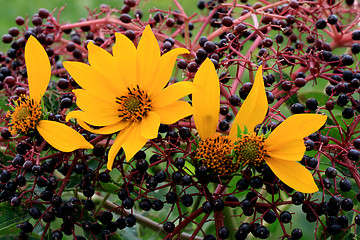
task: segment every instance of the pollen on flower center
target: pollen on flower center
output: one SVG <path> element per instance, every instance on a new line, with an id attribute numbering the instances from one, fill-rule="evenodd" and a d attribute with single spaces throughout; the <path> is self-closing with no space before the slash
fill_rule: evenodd
<path id="1" fill-rule="evenodd" d="M 22 95 L 16 100 L 15 104 L 16 106 L 14 111 L 8 111 L 7 116 L 10 120 L 9 129 L 12 135 L 21 134 L 27 134 L 31 130 L 35 129 L 36 125 L 39 121 L 42 115 L 41 106 L 28 96 Z"/>
<path id="2" fill-rule="evenodd" d="M 266 156 L 266 151 L 264 148 L 264 138 L 261 136 L 256 135 L 256 133 L 251 133 L 253 134 L 243 134 L 238 140 L 234 149 L 234 151 L 238 158 L 237 162 L 243 165 L 253 165 L 257 166 L 261 164 L 264 160 L 265 154 Z"/>
<path id="3" fill-rule="evenodd" d="M 196 158 L 212 172 L 218 175 L 224 175 L 236 172 L 239 168 L 240 165 L 236 163 L 233 163 L 233 157 L 229 156 L 234 146 L 234 142 L 230 138 L 229 136 L 222 136 L 218 134 L 206 139 L 200 142 L 197 149 Z"/>
<path id="4" fill-rule="evenodd" d="M 144 91 L 140 90 L 139 86 L 134 87 L 136 88 L 129 88 L 127 89 L 128 91 L 127 95 L 121 96 L 122 97 L 117 97 L 116 103 L 120 104 L 119 105 L 119 117 L 123 119 L 123 120 L 135 122 L 136 121 L 140 121 L 145 115 L 146 117 L 147 112 L 151 110 L 151 101 L 148 95 Z"/>

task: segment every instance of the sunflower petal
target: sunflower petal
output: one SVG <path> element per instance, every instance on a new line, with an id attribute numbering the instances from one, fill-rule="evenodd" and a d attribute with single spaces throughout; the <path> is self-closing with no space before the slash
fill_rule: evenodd
<path id="1" fill-rule="evenodd" d="M 147 113 L 147 115 L 141 121 L 141 136 L 147 139 L 152 139 L 157 137 L 158 135 L 158 131 L 160 124 L 160 118 L 157 114 L 152 111 L 151 111 Z"/>
<path id="2" fill-rule="evenodd" d="M 267 139 L 265 141 L 265 147 L 267 151 L 267 155 L 271 157 L 279 158 L 284 160 L 291 161 L 300 161 L 302 158 L 306 149 L 303 139 L 300 139 L 289 141 L 286 144 L 281 147 L 278 146 L 276 147 L 273 146 L 268 144 Z"/>
<path id="3" fill-rule="evenodd" d="M 265 142 L 267 151 L 272 155 L 280 158 L 292 160 L 297 161 L 301 160 L 302 156 L 305 151 L 304 143 L 303 142 L 303 138 L 318 130 L 322 126 L 326 123 L 327 116 L 323 115 L 313 114 L 295 114 L 288 118 L 277 127 L 275 129 L 268 137 Z"/>
<path id="4" fill-rule="evenodd" d="M 192 101 L 194 112 L 193 116 L 196 127 L 201 139 L 205 139 L 210 137 L 214 135 L 216 131 L 217 124 L 218 124 L 220 104 L 220 89 L 219 80 L 215 69 L 213 64 L 210 59 L 207 58 L 202 64 L 199 68 L 194 78 L 193 82 L 195 86 L 192 96 Z"/>
<path id="5" fill-rule="evenodd" d="M 153 108 L 152 111 L 154 111 L 160 118 L 160 122 L 164 124 L 172 124 L 185 117 L 189 116 L 193 113 L 193 109 L 190 105 L 189 103 L 182 101 L 178 101 L 163 107 L 159 108 Z"/>
<path id="6" fill-rule="evenodd" d="M 131 126 L 130 125 L 126 139 L 126 140 L 122 145 L 123 148 L 126 156 L 127 161 L 130 161 L 135 154 L 145 145 L 148 139 L 141 136 L 141 124 L 137 123 L 136 123 Z"/>
<path id="7" fill-rule="evenodd" d="M 184 48 L 176 48 L 166 53 L 160 57 L 160 61 L 158 70 L 154 79 L 153 83 L 150 88 L 149 91 L 150 94 L 156 94 L 165 87 L 171 77 L 177 57 L 181 54 L 189 54 L 188 50 Z"/>
<path id="8" fill-rule="evenodd" d="M 78 122 L 79 125 L 86 130 L 97 134 L 111 134 L 119 131 L 123 129 L 129 125 L 129 123 L 124 121 L 120 121 L 98 129 L 93 129 L 88 126 L 85 122 L 92 125 L 99 126 L 103 126 L 101 125 L 93 124 L 91 123 L 100 123 L 102 124 L 102 119 L 98 120 L 98 119 L 95 118 L 95 116 L 84 113 L 86 112 L 80 111 L 73 111 L 69 113 L 68 113 L 66 117 L 66 121 L 68 121 L 72 118 L 76 118 Z M 96 122 L 96 120 L 100 121 Z"/>
<path id="9" fill-rule="evenodd" d="M 118 115 L 118 104 L 114 101 L 110 102 L 97 97 L 99 96 L 94 95 L 87 91 L 82 89 L 73 90 L 77 98 L 76 101 L 77 106 L 89 117 L 85 118 L 90 120 L 88 123 L 94 125 L 99 126 L 103 126 L 115 123 L 121 120 Z"/>
<path id="10" fill-rule="evenodd" d="M 137 65 L 136 63 L 137 69 L 137 84 L 144 90 L 148 92 L 152 85 L 159 67 L 160 57 L 160 49 L 157 41 L 148 24 L 143 32 L 143 33 L 138 45 L 136 59 Z"/>
<path id="11" fill-rule="evenodd" d="M 25 61 L 27 70 L 29 90 L 30 97 L 39 103 L 41 101 L 42 97 L 45 92 L 50 80 L 51 76 L 51 66 L 49 61 L 48 56 L 45 50 L 42 46 L 36 39 L 34 36 L 30 36 L 26 44 L 25 49 Z"/>
<path id="12" fill-rule="evenodd" d="M 106 82 L 101 81 L 116 91 L 119 95 L 123 95 L 126 89 L 122 76 L 119 71 L 115 63 L 115 59 L 112 55 L 102 48 L 97 46 L 96 46 L 91 40 L 87 46 L 89 52 L 88 57 L 89 62 L 92 68 L 93 68 L 103 76 L 106 78 Z"/>
<path id="13" fill-rule="evenodd" d="M 315 183 L 312 174 L 303 166 L 300 163 L 291 161 L 285 161 L 278 159 L 274 158 L 265 159 L 267 164 L 272 170 L 277 177 L 286 184 L 296 190 L 305 193 L 313 193 L 318 191 L 318 188 Z"/>
<path id="14" fill-rule="evenodd" d="M 249 94 L 241 106 L 241 107 L 235 118 L 230 130 L 229 136 L 234 139 L 237 135 L 237 127 L 238 125 L 243 132 L 245 125 L 249 133 L 253 133 L 255 126 L 262 123 L 266 115 L 268 108 L 268 103 L 265 90 L 262 73 L 262 66 L 260 66 L 256 74 L 253 86 Z"/>
<path id="15" fill-rule="evenodd" d="M 108 85 L 103 83 L 105 77 L 95 70 L 95 69 L 88 65 L 83 63 L 66 61 L 63 64 L 66 69 L 78 84 L 84 89 L 90 92 L 94 95 L 97 95 L 102 98 L 108 100 L 106 101 L 111 101 L 115 99 L 119 95 L 116 91 Z"/>
<path id="16" fill-rule="evenodd" d="M 52 146 L 60 151 L 65 152 L 71 152 L 77 149 L 83 148 L 86 149 L 92 149 L 93 147 L 82 135 L 73 129 L 66 125 L 58 122 L 45 120 L 41 120 L 37 125 L 37 129 L 41 136 Z"/>
<path id="17" fill-rule="evenodd" d="M 113 54 L 116 66 L 121 74 L 122 74 L 122 78 L 126 81 L 128 86 L 134 87 L 137 78 L 136 73 L 136 48 L 132 41 L 129 38 L 122 34 L 116 32 L 115 34 L 116 38 L 116 42 L 112 49 L 113 50 Z"/>
<path id="18" fill-rule="evenodd" d="M 108 155 L 107 168 L 110 170 L 112 170 L 112 168 L 115 158 L 119 151 L 122 145 L 126 140 L 126 138 L 128 134 L 128 129 L 125 129 L 119 133 L 116 138 L 114 142 L 109 151 Z"/>
<path id="19" fill-rule="evenodd" d="M 179 82 L 171 85 L 167 87 L 156 96 L 153 99 L 153 105 L 157 107 L 163 107 L 177 101 L 178 100 L 183 97 L 193 92 L 194 88 L 194 84 L 190 82 Z"/>

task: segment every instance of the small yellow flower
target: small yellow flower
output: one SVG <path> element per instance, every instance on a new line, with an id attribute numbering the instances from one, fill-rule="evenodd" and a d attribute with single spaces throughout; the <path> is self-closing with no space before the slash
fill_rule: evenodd
<path id="1" fill-rule="evenodd" d="M 89 142 L 85 140 L 83 136 L 71 128 L 61 123 L 42 119 L 43 115 L 41 104 L 42 97 L 49 83 L 51 75 L 51 66 L 49 62 L 47 54 L 39 42 L 31 35 L 25 47 L 25 61 L 27 69 L 29 92 L 29 96 L 22 95 L 15 103 L 15 108 L 13 112 L 8 112 L 7 116 L 10 120 L 9 127 L 12 135 L 21 134 L 26 134 L 30 131 L 36 129 L 45 140 L 56 149 L 65 152 L 70 152 L 80 148 L 94 148 Z"/>
<path id="2" fill-rule="evenodd" d="M 238 158 L 238 164 L 245 165 L 249 164 L 256 165 L 265 162 L 272 170 L 276 176 L 286 184 L 298 191 L 306 193 L 311 193 L 319 191 L 310 172 L 297 161 L 301 160 L 306 149 L 303 142 L 303 138 L 316 131 L 325 124 L 327 117 L 323 115 L 311 114 L 297 114 L 289 117 L 283 122 L 266 138 L 259 136 L 254 133 L 255 126 L 262 123 L 268 110 L 268 106 L 262 74 L 262 67 L 260 66 L 256 75 L 252 89 L 244 102 L 235 118 L 229 133 L 229 138 L 236 143 L 234 150 Z M 219 82 L 214 66 L 208 58 L 200 67 L 194 79 L 195 88 L 193 94 L 194 119 L 199 135 L 204 142 L 212 138 L 216 133 L 216 127 L 218 123 L 220 104 Z M 238 127 L 244 132 L 246 126 L 248 133 L 243 135 L 239 138 L 237 137 Z M 229 164 L 225 167 L 223 162 L 220 167 L 225 168 L 231 166 Z"/>
<path id="3" fill-rule="evenodd" d="M 165 88 L 172 74 L 174 64 L 178 55 L 188 53 L 188 49 L 180 48 L 174 49 L 161 56 L 158 42 L 148 25 L 144 31 L 137 47 L 124 35 L 115 32 L 116 42 L 112 50 L 112 55 L 103 49 L 90 42 L 88 46 L 89 53 L 88 58 L 90 65 L 76 62 L 64 62 L 64 66 L 82 88 L 74 91 L 77 98 L 77 105 L 83 111 L 74 111 L 67 114 L 67 119 L 76 118 L 79 124 L 89 131 L 100 134 L 110 134 L 119 132 L 109 152 L 107 167 L 111 170 L 116 155 L 122 146 L 128 161 L 146 144 L 148 139 L 157 138 L 160 123 L 171 124 L 183 118 L 192 114 L 192 107 L 186 102 L 178 100 L 191 93 L 193 88 L 192 82 L 181 82 L 173 84 Z M 90 128 L 87 124 L 103 128 L 95 130 Z"/>

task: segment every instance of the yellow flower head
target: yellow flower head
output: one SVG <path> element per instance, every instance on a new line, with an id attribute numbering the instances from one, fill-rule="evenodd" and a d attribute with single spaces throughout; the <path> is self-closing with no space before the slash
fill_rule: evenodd
<path id="1" fill-rule="evenodd" d="M 42 119 L 43 115 L 41 105 L 41 99 L 49 83 L 51 75 L 51 66 L 49 62 L 47 54 L 39 42 L 31 35 L 25 47 L 25 61 L 27 68 L 29 91 L 29 96 L 22 95 L 16 102 L 14 111 L 8 112 L 7 116 L 10 120 L 9 128 L 12 135 L 21 134 L 26 134 L 30 131 L 36 129 L 45 140 L 56 149 L 65 152 L 70 152 L 80 148 L 94 148 L 91 144 L 85 140 L 83 136 L 71 128 L 61 123 Z"/>
<path id="2" fill-rule="evenodd" d="M 229 137 L 235 142 L 234 151 L 237 156 L 237 164 L 246 165 L 258 165 L 264 161 L 270 167 L 276 176 L 286 184 L 298 191 L 306 193 L 311 193 L 319 191 L 310 172 L 297 161 L 301 160 L 306 149 L 304 145 L 303 138 L 316 131 L 325 124 L 327 118 L 325 115 L 309 114 L 297 114 L 289 117 L 283 122 L 266 138 L 259 136 L 254 133 L 255 126 L 262 123 L 268 110 L 268 106 L 262 74 L 262 67 L 260 66 L 257 72 L 253 86 L 249 94 L 244 102 L 234 120 L 229 133 Z M 219 81 L 214 67 L 210 60 L 206 59 L 200 67 L 194 79 L 195 88 L 193 95 L 194 121 L 200 136 L 203 141 L 216 135 L 216 127 L 218 123 L 220 95 L 219 86 Z M 248 133 L 242 134 L 240 138 L 237 137 L 238 126 L 243 133 L 246 128 Z M 213 158 L 216 162 L 219 158 Z"/>
<path id="3" fill-rule="evenodd" d="M 146 144 L 148 139 L 157 138 L 160 123 L 171 124 L 183 118 L 192 114 L 192 107 L 186 102 L 178 100 L 191 93 L 193 88 L 191 82 L 181 82 L 173 84 L 165 88 L 172 74 L 174 64 L 178 55 L 188 53 L 188 49 L 180 48 L 174 49 L 161 56 L 158 43 L 149 25 L 144 31 L 137 47 L 124 34 L 116 33 L 116 42 L 112 50 L 112 55 L 103 49 L 90 42 L 88 46 L 88 55 L 89 65 L 77 62 L 64 62 L 64 66 L 82 88 L 74 91 L 77 98 L 77 105 L 83 111 L 74 111 L 67 114 L 67 119 L 76 118 L 81 126 L 89 131 L 100 134 L 110 134 L 119 132 L 109 152 L 107 167 L 111 170 L 116 155 L 122 146 L 128 161 Z M 101 127 L 95 131 L 86 124 Z"/>

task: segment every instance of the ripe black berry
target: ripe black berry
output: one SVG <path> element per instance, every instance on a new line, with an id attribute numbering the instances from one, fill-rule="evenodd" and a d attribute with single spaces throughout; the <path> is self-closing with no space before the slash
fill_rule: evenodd
<path id="1" fill-rule="evenodd" d="M 176 193 L 174 192 L 169 192 L 165 195 L 167 202 L 167 203 L 172 204 L 176 203 L 178 201 L 178 197 Z"/>
<path id="2" fill-rule="evenodd" d="M 291 233 L 291 237 L 295 240 L 302 239 L 300 238 L 304 235 L 303 234 L 302 230 L 301 230 L 297 228 L 293 229 Z"/>
<path id="3" fill-rule="evenodd" d="M 280 215 L 280 221 L 283 223 L 287 223 L 291 222 L 292 217 L 290 213 L 291 212 L 285 211 L 283 211 Z"/>
<path id="4" fill-rule="evenodd" d="M 126 225 L 127 227 L 131 227 L 135 225 L 136 223 L 136 217 L 132 214 L 130 214 L 126 216 L 125 219 Z"/>
<path id="5" fill-rule="evenodd" d="M 218 231 L 218 234 L 221 239 L 227 239 L 229 236 L 229 229 L 226 227 L 220 227 Z"/>
<path id="6" fill-rule="evenodd" d="M 353 40 L 360 40 L 360 30 L 356 30 L 351 34 L 353 35 L 351 35 Z"/>
<path id="7" fill-rule="evenodd" d="M 351 189 L 352 188 L 351 185 L 350 181 L 346 178 L 345 178 L 341 180 L 339 184 L 340 188 L 343 192 L 349 192 Z"/>
<path id="8" fill-rule="evenodd" d="M 269 210 L 264 216 L 263 219 L 268 223 L 274 223 L 276 221 L 277 217 L 275 213 L 273 211 Z"/>
<path id="9" fill-rule="evenodd" d="M 158 199 L 155 199 L 152 203 L 152 209 L 156 211 L 160 211 L 163 207 L 164 205 L 163 201 Z"/>
<path id="10" fill-rule="evenodd" d="M 336 24 L 338 20 L 337 16 L 332 14 L 332 15 L 329 16 L 327 20 L 328 23 L 332 25 L 335 25 Z"/>
<path id="11" fill-rule="evenodd" d="M 291 107 L 291 111 L 295 114 L 304 113 L 305 109 L 303 105 L 299 103 L 294 103 Z"/>
<path id="12" fill-rule="evenodd" d="M 110 182 L 111 178 L 110 174 L 107 172 L 103 172 L 99 174 L 98 178 L 100 182 L 106 183 Z"/>
<path id="13" fill-rule="evenodd" d="M 211 234 L 208 234 L 204 236 L 203 240 L 216 240 L 216 237 L 215 236 Z"/>
<path id="14" fill-rule="evenodd" d="M 192 196 L 188 194 L 184 194 L 181 198 L 181 200 L 180 198 L 182 204 L 186 207 L 190 207 L 193 203 L 193 198 Z"/>
<path id="15" fill-rule="evenodd" d="M 360 157 L 360 153 L 359 151 L 354 149 L 350 149 L 348 152 L 348 156 L 350 160 L 354 161 L 358 161 Z M 354 147 L 357 143 L 356 144 L 354 140 Z M 358 140 L 360 139 L 355 139 Z"/>
<path id="16" fill-rule="evenodd" d="M 173 232 L 175 228 L 175 224 L 172 222 L 167 221 L 167 222 L 164 223 L 163 228 L 165 231 L 169 233 Z"/>
<path id="17" fill-rule="evenodd" d="M 237 95 L 232 95 L 229 97 L 229 101 L 231 105 L 235 106 L 239 106 L 241 102 L 241 100 L 239 96 Z"/>
<path id="18" fill-rule="evenodd" d="M 316 28 L 318 29 L 322 29 L 326 28 L 327 24 L 327 22 L 323 19 L 319 19 L 315 24 Z"/>
<path id="19" fill-rule="evenodd" d="M 344 198 L 346 199 L 343 199 L 341 203 L 341 207 L 344 211 L 348 211 L 352 210 L 352 209 L 354 205 L 352 199 L 348 198 Z"/>
<path id="20" fill-rule="evenodd" d="M 329 178 L 335 178 L 337 175 L 337 171 L 336 169 L 332 167 L 328 167 L 325 172 L 325 175 Z"/>
<path id="21" fill-rule="evenodd" d="M 256 228 L 256 231 L 255 229 L 256 235 L 255 233 L 256 237 L 257 237 L 261 239 L 266 239 L 270 236 L 270 232 L 267 227 L 263 226 L 260 226 Z"/>
<path id="22" fill-rule="evenodd" d="M 219 124 L 219 130 L 223 132 L 227 131 L 229 128 L 229 123 L 226 121 L 221 121 Z"/>
<path id="23" fill-rule="evenodd" d="M 317 100 L 313 98 L 308 98 L 310 99 L 307 99 L 306 103 L 306 107 L 310 110 L 316 110 L 318 106 L 318 104 Z"/>
<path id="24" fill-rule="evenodd" d="M 335 223 L 330 225 L 329 225 L 327 229 L 329 234 L 331 235 L 335 235 L 340 233 L 341 231 L 341 226 L 339 224 Z"/>

